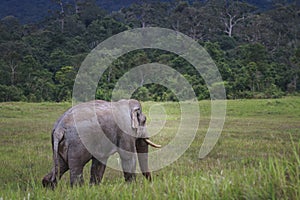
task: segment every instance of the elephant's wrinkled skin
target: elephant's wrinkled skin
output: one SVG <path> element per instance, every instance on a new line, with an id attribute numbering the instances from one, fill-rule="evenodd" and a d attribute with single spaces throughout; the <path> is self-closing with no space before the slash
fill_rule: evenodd
<path id="1" fill-rule="evenodd" d="M 58 120 L 55 124 L 52 133 L 52 145 L 54 166 L 50 172 L 43 178 L 42 182 L 44 187 L 48 187 L 55 188 L 58 179 L 68 170 L 70 170 L 70 183 L 72 187 L 75 183 L 83 184 L 83 175 L 82 177 L 83 168 L 88 161 L 92 159 L 90 179 L 90 184 L 98 184 L 100 183 L 104 173 L 108 157 L 116 152 L 120 155 L 125 181 L 131 181 L 135 179 L 136 157 L 136 153 L 138 153 L 138 159 L 141 170 L 144 176 L 151 181 L 151 175 L 148 168 L 148 144 L 158 148 L 160 146 L 153 144 L 148 140 L 148 136 L 145 125 L 146 118 L 142 111 L 140 103 L 136 100 L 130 100 L 121 100 L 117 102 L 108 102 L 100 100 L 79 104 L 66 111 Z M 93 155 L 89 152 L 83 142 L 85 134 L 88 135 L 87 141 L 95 147 Z M 99 123 L 103 132 L 106 137 L 101 137 L 102 133 L 99 129 Z"/>

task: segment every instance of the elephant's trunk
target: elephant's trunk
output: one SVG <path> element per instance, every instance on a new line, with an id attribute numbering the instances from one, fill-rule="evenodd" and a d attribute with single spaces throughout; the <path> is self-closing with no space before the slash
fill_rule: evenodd
<path id="1" fill-rule="evenodd" d="M 156 148 L 160 148 L 161 146 L 154 143 L 149 139 L 147 138 L 140 138 L 136 140 L 136 147 L 138 159 L 140 167 L 141 170 L 143 175 L 150 181 L 151 181 L 151 174 L 148 167 L 148 145 L 150 145 Z"/>
<path id="2" fill-rule="evenodd" d="M 138 159 L 140 167 L 141 170 L 143 175 L 150 181 L 151 181 L 151 174 L 148 167 L 148 145 L 144 139 L 140 138 L 136 140 L 136 147 Z"/>
<path id="3" fill-rule="evenodd" d="M 161 145 L 156 144 L 149 139 L 150 138 L 146 138 L 144 139 L 146 143 L 155 148 L 161 148 Z"/>

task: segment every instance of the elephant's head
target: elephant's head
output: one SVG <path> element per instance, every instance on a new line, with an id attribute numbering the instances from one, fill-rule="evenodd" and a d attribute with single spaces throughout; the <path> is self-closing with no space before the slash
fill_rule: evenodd
<path id="1" fill-rule="evenodd" d="M 151 146 L 156 148 L 160 148 L 162 146 L 152 142 L 149 138 L 149 135 L 146 128 L 146 116 L 142 113 L 142 109 L 140 103 L 136 100 L 129 100 L 129 105 L 131 118 L 131 122 L 132 130 L 133 128 L 136 132 L 136 138 L 143 138 L 144 141 Z"/>
<path id="2" fill-rule="evenodd" d="M 138 159 L 139 164 L 142 172 L 145 177 L 149 180 L 151 181 L 151 174 L 148 167 L 148 145 L 149 145 L 156 148 L 160 148 L 162 146 L 152 142 L 149 138 L 149 135 L 146 128 L 146 116 L 142 113 L 142 109 L 140 103 L 136 100 L 129 100 L 129 106 L 131 123 L 131 127 L 134 131 L 136 139 L 136 148 Z"/>
<path id="3" fill-rule="evenodd" d="M 115 121 L 119 127 L 124 133 L 129 135 L 135 138 L 135 150 L 136 150 L 140 167 L 143 174 L 148 180 L 151 180 L 151 175 L 149 171 L 148 164 L 148 147 L 149 145 L 156 148 L 160 148 L 161 146 L 154 143 L 150 141 L 148 133 L 146 127 L 146 116 L 143 114 L 141 104 L 136 100 L 130 99 L 132 100 L 121 100 L 116 103 L 112 104 L 115 105 L 113 113 Z"/>

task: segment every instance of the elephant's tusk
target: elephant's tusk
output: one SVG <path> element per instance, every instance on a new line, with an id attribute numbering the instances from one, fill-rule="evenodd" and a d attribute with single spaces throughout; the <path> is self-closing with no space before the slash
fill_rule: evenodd
<path id="1" fill-rule="evenodd" d="M 155 148 L 161 148 L 161 145 L 156 144 L 151 141 L 150 139 L 146 138 L 145 137 L 145 142 Z"/>

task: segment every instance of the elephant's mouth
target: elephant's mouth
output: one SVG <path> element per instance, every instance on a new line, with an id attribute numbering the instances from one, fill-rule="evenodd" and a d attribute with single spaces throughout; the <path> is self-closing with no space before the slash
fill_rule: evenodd
<path id="1" fill-rule="evenodd" d="M 155 148 L 161 148 L 161 145 L 156 144 L 149 139 L 150 138 L 146 138 L 144 139 L 147 144 Z"/>

